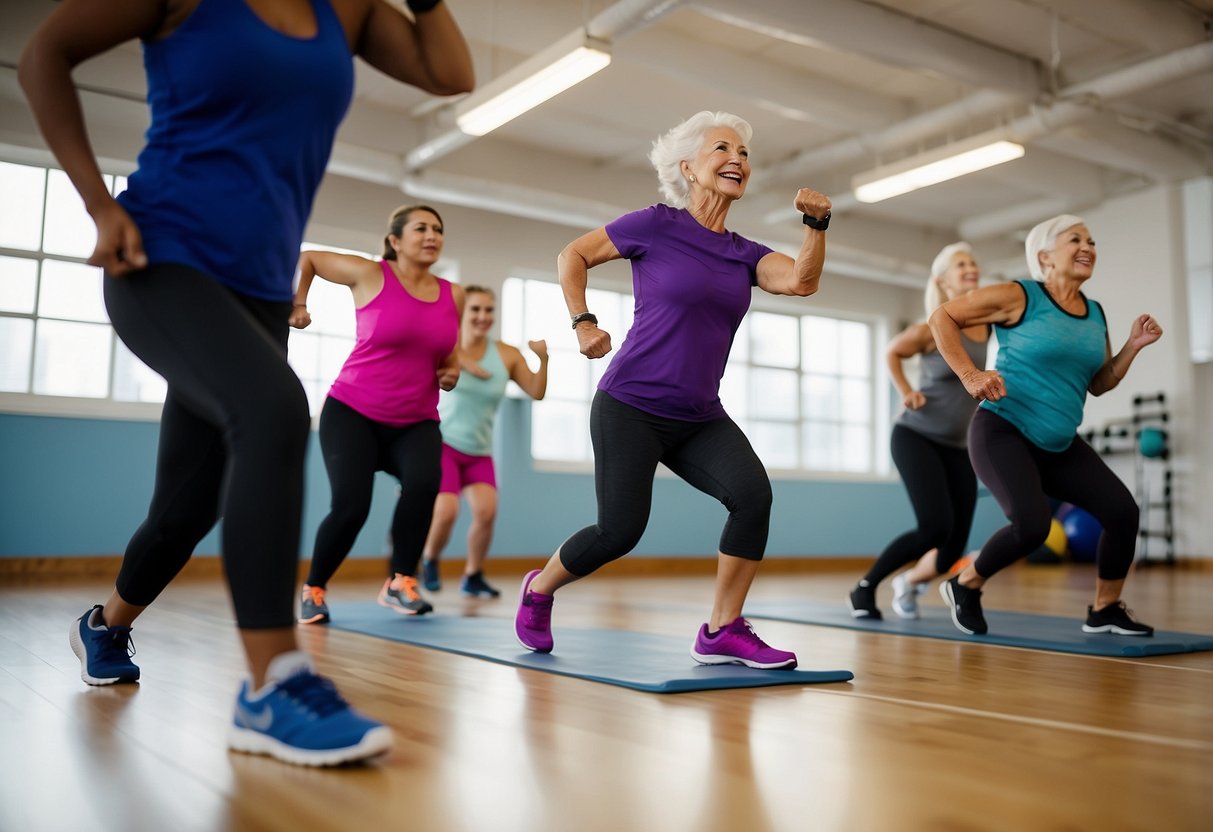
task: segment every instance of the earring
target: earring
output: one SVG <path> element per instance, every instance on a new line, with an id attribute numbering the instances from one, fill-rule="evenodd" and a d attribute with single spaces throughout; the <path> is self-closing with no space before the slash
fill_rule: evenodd
<path id="1" fill-rule="evenodd" d="M 689 180 L 691 183 L 695 183 L 697 181 L 695 176 L 693 174 L 689 176 Z"/>

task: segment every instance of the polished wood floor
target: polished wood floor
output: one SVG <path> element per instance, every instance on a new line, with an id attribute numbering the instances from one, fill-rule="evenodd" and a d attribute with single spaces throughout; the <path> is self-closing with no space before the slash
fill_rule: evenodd
<path id="1" fill-rule="evenodd" d="M 65 635 L 70 621 L 108 590 L 105 580 L 8 583 L 0 593 L 0 830 L 403 830 L 493 832 L 865 830 L 1213 830 L 1213 652 L 1133 660 L 1077 656 L 756 621 L 767 641 L 798 651 L 803 668 L 851 668 L 852 684 L 655 695 L 519 669 L 323 628 L 305 628 L 302 639 L 357 707 L 394 726 L 396 749 L 372 765 L 336 770 L 303 769 L 225 751 L 224 735 L 242 666 L 225 591 L 217 578 L 180 581 L 140 620 L 134 634 L 143 683 L 96 689 L 83 684 Z M 557 641 L 560 626 L 603 626 L 684 635 L 689 643 L 712 591 L 709 576 L 627 576 L 610 568 L 559 595 L 555 617 Z M 1131 576 L 1129 599 L 1142 618 L 1162 628 L 1213 633 L 1213 571 L 1151 567 Z M 1090 568 L 1019 566 L 988 587 L 987 607 L 1081 616 L 1095 578 Z M 842 603 L 854 572 L 778 574 L 761 573 L 752 597 L 829 599 Z M 462 600 L 450 586 L 433 598 L 440 613 L 500 617 L 507 627 L 518 574 L 493 574 L 507 592 L 501 601 Z M 358 578 L 332 587 L 333 600 L 370 599 L 377 582 Z"/>

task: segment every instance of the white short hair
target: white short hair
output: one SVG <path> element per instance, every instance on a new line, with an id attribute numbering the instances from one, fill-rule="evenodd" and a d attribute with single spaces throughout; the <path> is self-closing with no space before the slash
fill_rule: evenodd
<path id="1" fill-rule="evenodd" d="M 1066 230 L 1077 225 L 1085 224 L 1084 220 L 1076 215 L 1062 214 L 1040 223 L 1030 230 L 1025 241 L 1025 252 L 1028 266 L 1031 276 L 1038 281 L 1044 281 L 1046 276 L 1040 264 L 1038 254 L 1043 251 L 1050 251 L 1054 248 L 1057 237 Z"/>
<path id="2" fill-rule="evenodd" d="M 691 162 L 700 149 L 707 132 L 717 127 L 726 127 L 736 131 L 745 145 L 752 139 L 752 126 L 742 118 L 726 112 L 705 110 L 695 114 L 670 130 L 654 141 L 649 158 L 657 172 L 660 190 L 668 205 L 677 208 L 686 208 L 689 198 L 689 186 L 679 167 L 683 161 Z"/>
<path id="3" fill-rule="evenodd" d="M 944 247 L 936 256 L 932 263 L 924 299 L 925 310 L 928 317 L 941 305 L 946 301 L 944 294 L 940 288 L 937 279 L 943 275 L 951 265 L 953 257 L 959 253 L 972 254 L 972 246 L 963 240 Z"/>

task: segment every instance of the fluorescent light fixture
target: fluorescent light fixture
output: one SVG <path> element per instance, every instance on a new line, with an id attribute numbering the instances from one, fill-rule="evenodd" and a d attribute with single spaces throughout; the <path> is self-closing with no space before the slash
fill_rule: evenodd
<path id="1" fill-rule="evenodd" d="M 855 197 L 861 203 L 874 203 L 1023 157 L 1025 151 L 1022 145 L 985 134 L 961 142 L 951 144 L 854 176 L 851 182 Z"/>
<path id="2" fill-rule="evenodd" d="M 474 136 L 482 136 L 573 86 L 606 67 L 611 61 L 609 46 L 604 42 L 589 38 L 584 30 L 576 30 L 550 47 L 496 78 L 464 99 L 456 108 L 456 124 L 463 133 Z"/>

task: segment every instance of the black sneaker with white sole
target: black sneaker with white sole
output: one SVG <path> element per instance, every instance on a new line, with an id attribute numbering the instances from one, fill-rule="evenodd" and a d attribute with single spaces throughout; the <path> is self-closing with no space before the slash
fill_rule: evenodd
<path id="1" fill-rule="evenodd" d="M 876 588 L 868 584 L 866 580 L 860 580 L 849 594 L 849 605 L 851 609 L 851 613 L 854 618 L 862 618 L 876 620 L 882 620 L 882 615 L 876 604 Z"/>
<path id="2" fill-rule="evenodd" d="M 984 616 L 981 603 L 982 590 L 965 587 L 959 583 L 959 576 L 940 584 L 940 593 L 951 612 L 952 619 L 956 627 L 964 633 L 982 635 L 989 631 Z"/>
<path id="3" fill-rule="evenodd" d="M 1123 601 L 1118 601 L 1099 610 L 1089 607 L 1086 621 L 1082 628 L 1084 632 L 1093 634 L 1102 633 L 1109 633 L 1134 636 L 1153 636 L 1154 628 L 1134 619 Z"/>

